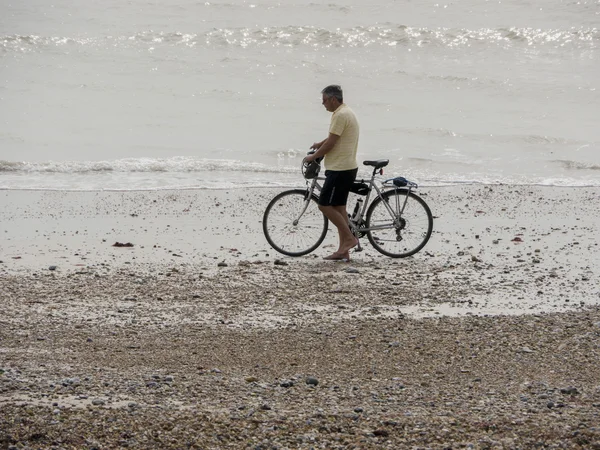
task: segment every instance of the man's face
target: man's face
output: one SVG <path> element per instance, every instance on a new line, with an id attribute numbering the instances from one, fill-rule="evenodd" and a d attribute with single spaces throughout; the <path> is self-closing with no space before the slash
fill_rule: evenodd
<path id="1" fill-rule="evenodd" d="M 331 112 L 335 111 L 334 101 L 334 97 L 323 94 L 322 99 L 322 103 L 326 110 Z"/>

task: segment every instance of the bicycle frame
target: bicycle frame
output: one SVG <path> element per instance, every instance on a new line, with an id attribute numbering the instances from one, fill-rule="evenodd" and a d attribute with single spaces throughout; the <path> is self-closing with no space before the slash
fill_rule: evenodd
<path id="1" fill-rule="evenodd" d="M 390 190 L 385 190 L 385 184 L 387 180 L 383 182 L 384 186 L 381 190 L 375 182 L 375 176 L 378 170 L 374 170 L 370 180 L 360 180 L 364 183 L 367 182 L 369 186 L 369 191 L 365 196 L 362 206 L 355 219 L 350 218 L 349 223 L 354 232 L 358 228 L 358 224 L 362 222 L 368 208 L 373 188 L 376 192 L 376 197 L 380 197 L 394 222 L 394 227 L 400 226 L 400 218 L 404 211 L 408 197 L 409 196 L 405 196 L 404 203 L 401 208 L 397 208 L 396 211 L 399 211 L 399 215 L 396 215 L 393 209 L 389 206 L 389 202 L 384 200 L 383 195 Z M 310 183 L 310 187 L 307 187 L 307 192 L 304 207 L 297 218 L 293 221 L 296 225 L 308 207 L 310 200 L 315 190 L 321 191 L 322 187 L 318 181 L 326 179 L 323 177 L 314 177 Z M 392 228 L 388 225 L 359 228 L 361 232 L 365 232 Z M 417 187 L 412 183 L 405 188 L 393 186 L 393 190 L 401 190 L 411 192 L 413 187 Z M 398 201 L 398 196 L 395 200 Z"/>

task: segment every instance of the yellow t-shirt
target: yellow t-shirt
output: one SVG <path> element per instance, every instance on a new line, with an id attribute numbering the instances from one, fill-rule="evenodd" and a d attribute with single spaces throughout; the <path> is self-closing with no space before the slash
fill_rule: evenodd
<path id="1" fill-rule="evenodd" d="M 330 125 L 329 132 L 336 135 L 340 136 L 334 147 L 325 155 L 324 162 L 326 169 L 338 171 L 356 169 L 358 166 L 356 158 L 358 145 L 359 133 L 359 125 L 356 117 L 354 113 L 347 105 L 343 103 L 333 112 Z"/>

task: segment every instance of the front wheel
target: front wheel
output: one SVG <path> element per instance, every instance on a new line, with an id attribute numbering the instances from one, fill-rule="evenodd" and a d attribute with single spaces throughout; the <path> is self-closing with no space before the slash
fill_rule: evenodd
<path id="1" fill-rule="evenodd" d="M 278 194 L 268 205 L 263 216 L 263 231 L 268 242 L 276 251 L 289 256 L 302 256 L 315 250 L 323 241 L 326 235 L 328 227 L 328 220 L 319 209 L 316 195 L 309 196 L 307 190 L 290 190 Z"/>
<path id="2" fill-rule="evenodd" d="M 404 190 L 392 190 L 375 199 L 368 209 L 366 220 L 367 228 L 371 229 L 368 233 L 368 239 L 375 249 L 385 255 L 396 258 L 407 257 L 416 253 L 424 247 L 430 238 L 433 227 L 433 217 L 430 209 L 422 198 L 411 192 Z"/>

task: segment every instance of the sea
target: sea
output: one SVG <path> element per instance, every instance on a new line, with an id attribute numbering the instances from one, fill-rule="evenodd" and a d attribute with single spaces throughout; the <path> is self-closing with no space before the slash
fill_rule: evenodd
<path id="1" fill-rule="evenodd" d="M 330 84 L 342 85 L 345 101 L 355 112 L 361 125 L 359 160 L 390 159 L 385 176 L 400 175 L 427 187 L 462 183 L 567 186 L 600 186 L 600 0 L 384 0 L 213 0 L 105 0 L 97 3 L 74 0 L 1 0 L 0 5 L 0 190 L 91 190 L 238 189 L 304 185 L 300 164 L 312 143 L 326 138 L 331 114 L 321 105 L 321 89 Z"/>

